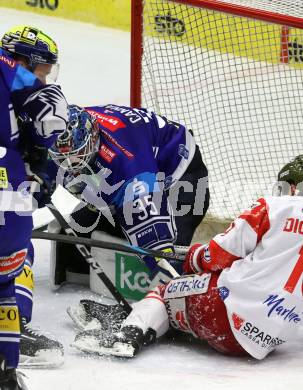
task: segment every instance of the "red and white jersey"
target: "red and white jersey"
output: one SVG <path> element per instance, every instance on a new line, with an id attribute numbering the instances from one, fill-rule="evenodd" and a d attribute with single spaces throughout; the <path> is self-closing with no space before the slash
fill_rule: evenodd
<path id="1" fill-rule="evenodd" d="M 219 270 L 223 269 L 218 280 L 218 286 L 226 307 L 231 328 L 236 339 L 247 352 L 257 359 L 261 359 L 278 346 L 299 338 L 298 332 L 303 320 L 303 198 L 290 196 L 274 197 L 269 196 L 261 199 L 232 223 L 225 233 L 217 235 L 209 244 L 209 250 L 205 249 L 202 264 L 204 270 Z"/>

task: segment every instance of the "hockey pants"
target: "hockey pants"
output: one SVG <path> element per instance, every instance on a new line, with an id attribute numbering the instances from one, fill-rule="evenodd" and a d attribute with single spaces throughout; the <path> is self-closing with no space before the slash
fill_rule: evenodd
<path id="1" fill-rule="evenodd" d="M 217 284 L 218 274 L 212 273 L 210 279 L 206 293 L 199 294 L 187 295 L 188 291 L 184 291 L 184 296 L 175 298 L 165 298 L 171 282 L 166 285 L 160 285 L 146 295 L 144 299 L 134 304 L 133 309 L 129 316 L 127 317 L 122 326 L 131 325 L 136 326 L 142 329 L 144 333 L 150 328 L 155 329 L 157 337 L 159 337 L 166 333 L 170 327 L 186 333 L 191 334 L 197 338 L 207 341 L 210 346 L 222 353 L 231 355 L 244 356 L 248 355 L 247 353 L 236 340 L 231 330 L 225 306 L 219 294 Z M 181 281 L 185 279 L 189 281 L 190 275 L 173 280 L 172 282 Z"/>

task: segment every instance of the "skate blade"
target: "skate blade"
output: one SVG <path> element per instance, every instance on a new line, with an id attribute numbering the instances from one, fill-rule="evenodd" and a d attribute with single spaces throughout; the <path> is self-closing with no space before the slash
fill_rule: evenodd
<path id="1" fill-rule="evenodd" d="M 56 368 L 62 366 L 64 362 L 64 356 L 60 350 L 42 350 L 37 352 L 35 356 L 29 356 L 20 354 L 18 367 L 23 368 Z"/>
<path id="2" fill-rule="evenodd" d="M 88 323 L 85 319 L 85 312 L 83 308 L 79 305 L 75 306 L 70 306 L 66 308 L 67 313 L 70 317 L 74 323 L 75 326 L 80 330 L 84 330 Z"/>
<path id="3" fill-rule="evenodd" d="M 80 306 L 71 306 L 66 309 L 66 310 L 68 314 L 72 320 L 77 329 L 81 330 L 80 331 L 96 329 L 101 329 L 101 323 L 95 318 L 94 318 L 90 321 L 86 321 L 85 318 L 85 314 L 84 309 L 81 309 Z"/>
<path id="4" fill-rule="evenodd" d="M 71 347 L 75 348 L 81 351 L 86 353 L 93 354 L 108 356 L 112 356 L 130 358 L 134 357 L 135 351 L 134 347 L 128 344 L 116 342 L 113 346 L 109 348 L 98 345 L 98 343 L 90 343 L 86 341 L 78 340 L 72 343 L 71 342 Z"/>

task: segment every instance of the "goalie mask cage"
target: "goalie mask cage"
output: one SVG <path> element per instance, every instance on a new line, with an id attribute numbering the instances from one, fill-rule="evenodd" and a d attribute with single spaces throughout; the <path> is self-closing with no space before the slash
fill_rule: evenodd
<path id="1" fill-rule="evenodd" d="M 256 198 L 271 193 L 273 184 L 281 167 L 296 155 L 303 153 L 303 77 L 303 5 L 301 1 L 285 0 L 177 0 L 173 1 L 157 0 L 132 0 L 131 94 L 131 105 L 149 108 L 192 129 L 209 171 L 211 201 L 209 215 L 220 220 L 233 218 L 249 205 Z"/>

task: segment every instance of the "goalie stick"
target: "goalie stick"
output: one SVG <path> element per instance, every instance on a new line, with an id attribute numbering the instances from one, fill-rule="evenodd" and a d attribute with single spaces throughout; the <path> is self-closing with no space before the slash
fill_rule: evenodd
<path id="1" fill-rule="evenodd" d="M 109 291 L 116 300 L 124 309 L 128 314 L 132 311 L 132 307 L 114 285 L 105 273 L 101 267 L 93 258 L 90 253 L 89 249 L 83 243 L 79 242 L 80 239 L 61 214 L 52 203 L 49 205 L 49 209 L 56 219 L 61 227 L 66 233 L 70 239 L 74 239 L 74 244 L 88 264 L 93 269 Z M 41 238 L 46 235 L 49 237 L 50 233 L 43 232 L 39 231 L 33 231 L 32 238 Z"/>
<path id="2" fill-rule="evenodd" d="M 33 231 L 32 238 L 41 239 L 45 239 L 59 241 L 71 244 L 74 244 L 88 264 L 96 273 L 115 299 L 126 311 L 128 315 L 132 309 L 130 305 L 127 301 L 114 285 L 104 272 L 100 265 L 93 259 L 87 246 L 91 246 L 118 250 L 131 253 L 140 254 L 148 254 L 144 249 L 113 243 L 109 244 L 104 242 L 83 237 L 78 237 L 75 231 L 72 229 L 56 207 L 51 202 L 49 209 L 56 219 L 61 227 L 65 231 L 67 235 L 58 234 L 54 234 L 37 230 Z M 168 276 L 171 278 L 179 275 L 174 268 L 163 259 L 166 264 L 160 263 L 165 253 L 158 251 L 153 251 L 153 256 L 162 257 L 158 264 L 158 268 Z M 168 257 L 166 252 L 164 257 Z"/>
<path id="3" fill-rule="evenodd" d="M 40 226 L 35 227 L 34 226 L 33 231 L 45 231 L 48 227 L 49 224 L 47 223 L 45 224 L 44 224 Z"/>

